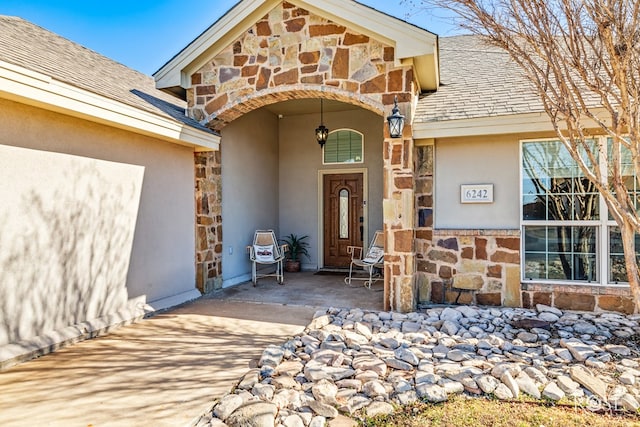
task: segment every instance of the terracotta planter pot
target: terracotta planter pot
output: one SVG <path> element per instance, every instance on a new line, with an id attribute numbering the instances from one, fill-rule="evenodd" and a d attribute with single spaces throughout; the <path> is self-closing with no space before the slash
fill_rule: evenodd
<path id="1" fill-rule="evenodd" d="M 300 265 L 300 261 L 286 260 L 285 263 L 284 268 L 286 272 L 299 272 L 301 268 Z"/>

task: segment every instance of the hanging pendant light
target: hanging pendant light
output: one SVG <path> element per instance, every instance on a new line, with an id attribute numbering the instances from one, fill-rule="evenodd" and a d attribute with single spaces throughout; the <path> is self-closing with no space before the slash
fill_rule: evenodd
<path id="1" fill-rule="evenodd" d="M 387 117 L 388 125 L 391 138 L 398 138 L 402 136 L 404 126 L 405 118 L 399 111 L 397 103 L 397 95 L 394 99 L 394 106 L 392 110 L 392 114 Z"/>
<path id="2" fill-rule="evenodd" d="M 329 132 L 329 129 L 324 126 L 323 123 L 323 100 L 322 98 L 320 99 L 321 103 L 321 122 L 318 128 L 315 129 L 315 133 L 318 144 L 322 147 L 323 147 L 327 140 Z"/>

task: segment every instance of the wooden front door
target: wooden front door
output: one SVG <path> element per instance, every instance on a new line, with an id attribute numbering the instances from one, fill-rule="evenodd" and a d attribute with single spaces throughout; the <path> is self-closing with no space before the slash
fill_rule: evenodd
<path id="1" fill-rule="evenodd" d="M 324 267 L 348 267 L 351 259 L 347 252 L 347 246 L 363 246 L 363 173 L 350 173 L 348 174 L 336 174 L 324 175 L 323 182 L 324 262 Z"/>

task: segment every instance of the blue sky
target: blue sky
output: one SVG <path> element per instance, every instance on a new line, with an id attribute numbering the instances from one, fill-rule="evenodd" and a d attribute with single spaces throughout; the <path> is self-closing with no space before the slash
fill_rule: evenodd
<path id="1" fill-rule="evenodd" d="M 153 73 L 213 23 L 235 4 L 238 0 L 213 0 L 194 2 L 179 0 L 40 0 L 0 0 L 0 14 L 18 16 L 39 25 L 139 71 L 149 74 Z M 364 4 L 405 20 L 443 36 L 455 34 L 454 28 L 442 13 L 420 10 L 401 0 L 359 0 Z"/>

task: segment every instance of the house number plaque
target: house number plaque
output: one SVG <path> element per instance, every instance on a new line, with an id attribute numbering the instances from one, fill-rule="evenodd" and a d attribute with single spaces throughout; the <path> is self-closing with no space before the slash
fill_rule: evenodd
<path id="1" fill-rule="evenodd" d="M 464 185 L 464 184 L 460 186 L 461 194 L 461 203 L 493 203 L 493 184 L 478 184 L 470 185 L 472 184 Z"/>

